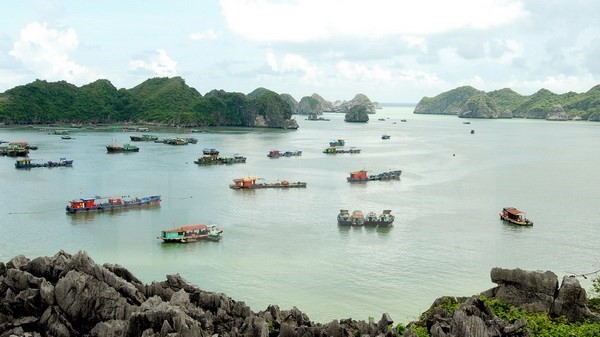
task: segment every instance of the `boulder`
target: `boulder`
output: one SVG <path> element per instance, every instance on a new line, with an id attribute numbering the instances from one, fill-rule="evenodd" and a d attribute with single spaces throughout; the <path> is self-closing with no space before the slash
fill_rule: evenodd
<path id="1" fill-rule="evenodd" d="M 587 301 L 588 303 L 586 292 L 581 286 L 578 280 L 574 277 L 568 276 L 564 276 L 556 297 L 552 307 L 552 314 L 559 316 L 564 316 L 573 321 L 594 320 L 598 321 L 600 317 L 593 314 L 587 306 Z"/>
<path id="2" fill-rule="evenodd" d="M 553 272 L 549 271 L 544 272 L 538 271 L 527 271 L 519 269 L 511 269 L 493 268 L 491 271 L 491 280 L 499 285 L 493 292 L 494 297 L 516 306 L 532 311 L 542 313 L 550 313 L 555 293 L 558 289 L 558 278 Z"/>
<path id="3" fill-rule="evenodd" d="M 368 117 L 367 107 L 363 105 L 356 105 L 349 108 L 350 109 L 346 112 L 345 119 L 343 119 L 347 122 L 358 122 L 365 123 L 369 121 L 369 115 Z"/>

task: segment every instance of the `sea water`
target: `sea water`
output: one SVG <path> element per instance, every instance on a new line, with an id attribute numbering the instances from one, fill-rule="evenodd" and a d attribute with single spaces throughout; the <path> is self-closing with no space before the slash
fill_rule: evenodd
<path id="1" fill-rule="evenodd" d="M 600 123 L 529 120 L 471 120 L 469 126 L 455 116 L 413 115 L 411 107 L 386 107 L 370 117 L 369 123 L 345 123 L 342 114 L 325 114 L 331 121 L 309 121 L 298 115 L 299 130 L 231 128 L 209 128 L 209 132 L 188 134 L 200 140 L 185 147 L 139 141 L 140 153 L 107 154 L 105 146 L 115 141 L 125 144 L 134 133 L 82 129 L 71 131 L 72 140 L 30 128 L 0 128 L 0 139 L 29 142 L 40 147 L 29 156 L 36 160 L 73 159 L 74 167 L 14 169 L 15 158 L 0 157 L 0 262 L 21 253 L 29 257 L 52 255 L 62 249 L 72 253 L 85 249 L 97 263 L 120 263 L 146 283 L 176 273 L 205 290 L 224 293 L 258 311 L 274 303 L 285 309 L 295 306 L 320 323 L 340 318 L 367 319 L 388 312 L 396 322 L 413 320 L 441 295 L 470 296 L 492 287 L 488 272 L 494 267 L 552 270 L 560 276 L 597 270 L 600 252 L 597 248 L 600 235 Z M 161 194 L 161 207 L 74 215 L 64 212 L 69 200 L 82 197 L 105 196 L 144 196 Z M 198 223 L 217 224 L 224 229 L 222 241 L 187 244 L 164 244 L 157 238 L 161 230 Z M 340 209 L 380 212 L 390 208 L 396 219 L 392 228 L 339 227 L 335 221 Z M 228 187 L 235 178 L 258 175 L 262 182 L 307 181 L 307 188 L 247 190 L 233 190 Z M 194 164 L 204 147 L 217 148 L 223 157 L 238 154 L 248 157 L 246 164 L 200 166 Z M 363 169 L 375 174 L 391 170 L 402 170 L 401 180 L 347 183 L 349 172 Z M 508 205 L 525 211 L 535 226 L 521 227 L 501 222 L 498 213 Z M 344 137 L 347 147 L 361 148 L 361 154 L 323 154 L 330 141 Z M 266 156 L 271 149 L 304 152 L 298 157 L 271 159 Z M 160 138 L 183 135 L 172 131 L 157 133 Z M 390 140 L 381 140 L 383 134 L 390 134 Z"/>

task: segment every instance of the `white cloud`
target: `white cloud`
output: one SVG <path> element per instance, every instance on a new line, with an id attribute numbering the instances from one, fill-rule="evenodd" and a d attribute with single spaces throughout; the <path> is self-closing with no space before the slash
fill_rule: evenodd
<path id="1" fill-rule="evenodd" d="M 192 40 L 214 40 L 218 38 L 220 34 L 215 31 L 211 29 L 201 32 L 195 32 L 190 34 L 189 37 Z"/>
<path id="2" fill-rule="evenodd" d="M 369 38 L 375 38 L 393 35 L 421 36 L 446 32 L 462 28 L 481 29 L 506 25 L 528 15 L 521 0 L 464 0 L 444 1 L 432 0 L 410 1 L 383 0 L 296 0 L 285 2 L 270 0 L 220 0 L 224 15 L 230 30 L 248 39 L 262 41 L 288 41 L 301 42 L 326 39 L 338 36 Z"/>
<path id="3" fill-rule="evenodd" d="M 440 78 L 435 74 L 413 69 L 409 69 L 407 70 L 400 71 L 399 75 L 397 76 L 399 80 L 409 82 L 420 85 L 425 85 L 429 87 L 441 87 L 445 85 L 445 81 Z"/>
<path id="4" fill-rule="evenodd" d="M 13 44 L 13 47 L 9 54 L 17 59 L 27 68 L 32 71 L 37 75 L 49 80 L 64 80 L 82 83 L 98 78 L 98 76 L 91 70 L 78 64 L 71 58 L 70 54 L 77 50 L 79 44 L 76 32 L 73 28 L 53 29 L 48 27 L 46 23 L 32 22 L 21 30 L 19 40 Z"/>
<path id="5" fill-rule="evenodd" d="M 340 77 L 350 79 L 373 80 L 380 80 L 387 81 L 391 80 L 392 76 L 391 71 L 384 69 L 378 65 L 372 66 L 371 67 L 364 65 L 356 63 L 345 61 L 339 61 L 336 66 L 337 72 Z"/>
<path id="6" fill-rule="evenodd" d="M 310 64 L 310 62 L 300 55 L 294 54 L 286 54 L 278 61 L 277 57 L 272 50 L 267 50 L 267 63 L 272 70 L 279 73 L 290 73 L 299 72 L 303 73 L 303 80 L 308 81 L 316 81 L 321 73 L 322 73 L 318 67 Z"/>
<path id="7" fill-rule="evenodd" d="M 134 70 L 139 69 L 143 69 L 148 70 L 152 72 L 156 75 L 160 77 L 170 77 L 178 75 L 177 66 L 177 62 L 167 55 L 166 51 L 162 49 L 156 50 L 157 54 L 148 58 L 145 60 L 133 60 L 129 62 L 130 68 Z"/>

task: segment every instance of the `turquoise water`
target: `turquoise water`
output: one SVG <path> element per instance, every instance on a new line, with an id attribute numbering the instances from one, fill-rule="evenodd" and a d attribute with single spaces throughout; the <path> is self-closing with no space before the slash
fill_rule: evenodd
<path id="1" fill-rule="evenodd" d="M 313 320 L 323 322 L 338 318 L 366 319 L 387 312 L 397 321 L 413 320 L 441 295 L 471 295 L 492 287 L 488 272 L 494 267 L 552 270 L 560 275 L 598 270 L 600 226 L 599 192 L 600 188 L 600 123 L 527 120 L 471 120 L 470 126 L 454 116 L 413 116 L 411 107 L 384 107 L 366 124 L 344 123 L 343 115 L 326 114 L 330 122 L 307 121 L 298 115 L 299 130 L 219 129 L 197 134 L 198 144 L 177 147 L 153 143 L 137 143 L 141 152 L 128 154 L 107 154 L 104 146 L 114 141 L 126 142 L 133 133 L 80 130 L 72 132 L 72 141 L 31 129 L 0 129 L 0 139 L 29 142 L 40 147 L 31 153 L 32 159 L 57 160 L 61 157 L 75 160 L 73 168 L 15 170 L 14 158 L 0 157 L 0 231 L 0 260 L 5 261 L 20 253 L 30 257 L 55 254 L 60 248 L 73 253 L 84 249 L 99 263 L 109 262 L 124 265 L 145 282 L 164 279 L 166 274 L 178 273 L 205 290 L 222 292 L 236 300 L 245 301 L 255 312 L 275 303 L 284 308 L 298 307 Z M 63 209 L 72 198 L 95 196 L 145 195 L 162 194 L 161 207 L 112 213 L 69 215 Z M 219 224 L 224 230 L 222 241 L 167 246 L 156 239 L 161 229 L 198 223 Z M 335 218 L 341 208 L 379 211 L 391 208 L 397 219 L 392 228 L 339 228 Z M 266 182 L 280 180 L 308 182 L 306 189 L 237 191 L 227 188 L 235 177 L 261 176 Z M 193 163 L 204 147 L 217 147 L 223 155 L 241 154 L 248 157 L 247 164 L 201 167 Z M 345 182 L 349 172 L 363 168 L 375 173 L 401 168 L 401 180 L 352 184 Z M 497 213 L 506 205 L 524 209 L 535 224 L 529 228 L 510 226 L 500 221 Z M 363 149 L 361 154 L 328 155 L 321 153 L 330 140 L 340 137 L 346 139 L 346 145 Z M 301 157 L 270 159 L 266 155 L 271 149 L 304 151 Z M 383 133 L 391 135 L 389 140 L 380 139 Z M 177 135 L 164 132 L 161 137 Z"/>

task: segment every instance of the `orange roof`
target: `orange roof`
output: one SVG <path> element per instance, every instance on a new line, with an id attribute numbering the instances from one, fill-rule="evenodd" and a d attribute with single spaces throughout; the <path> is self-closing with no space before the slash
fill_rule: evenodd
<path id="1" fill-rule="evenodd" d="M 175 229 L 165 230 L 163 231 L 166 232 L 184 232 L 191 231 L 199 229 L 207 229 L 208 227 L 207 225 L 203 224 L 200 224 L 196 225 L 192 225 L 179 227 Z"/>
<path id="2" fill-rule="evenodd" d="M 522 214 L 525 213 L 515 208 L 506 208 L 505 210 L 509 213 L 515 215 L 516 215 Z"/>

